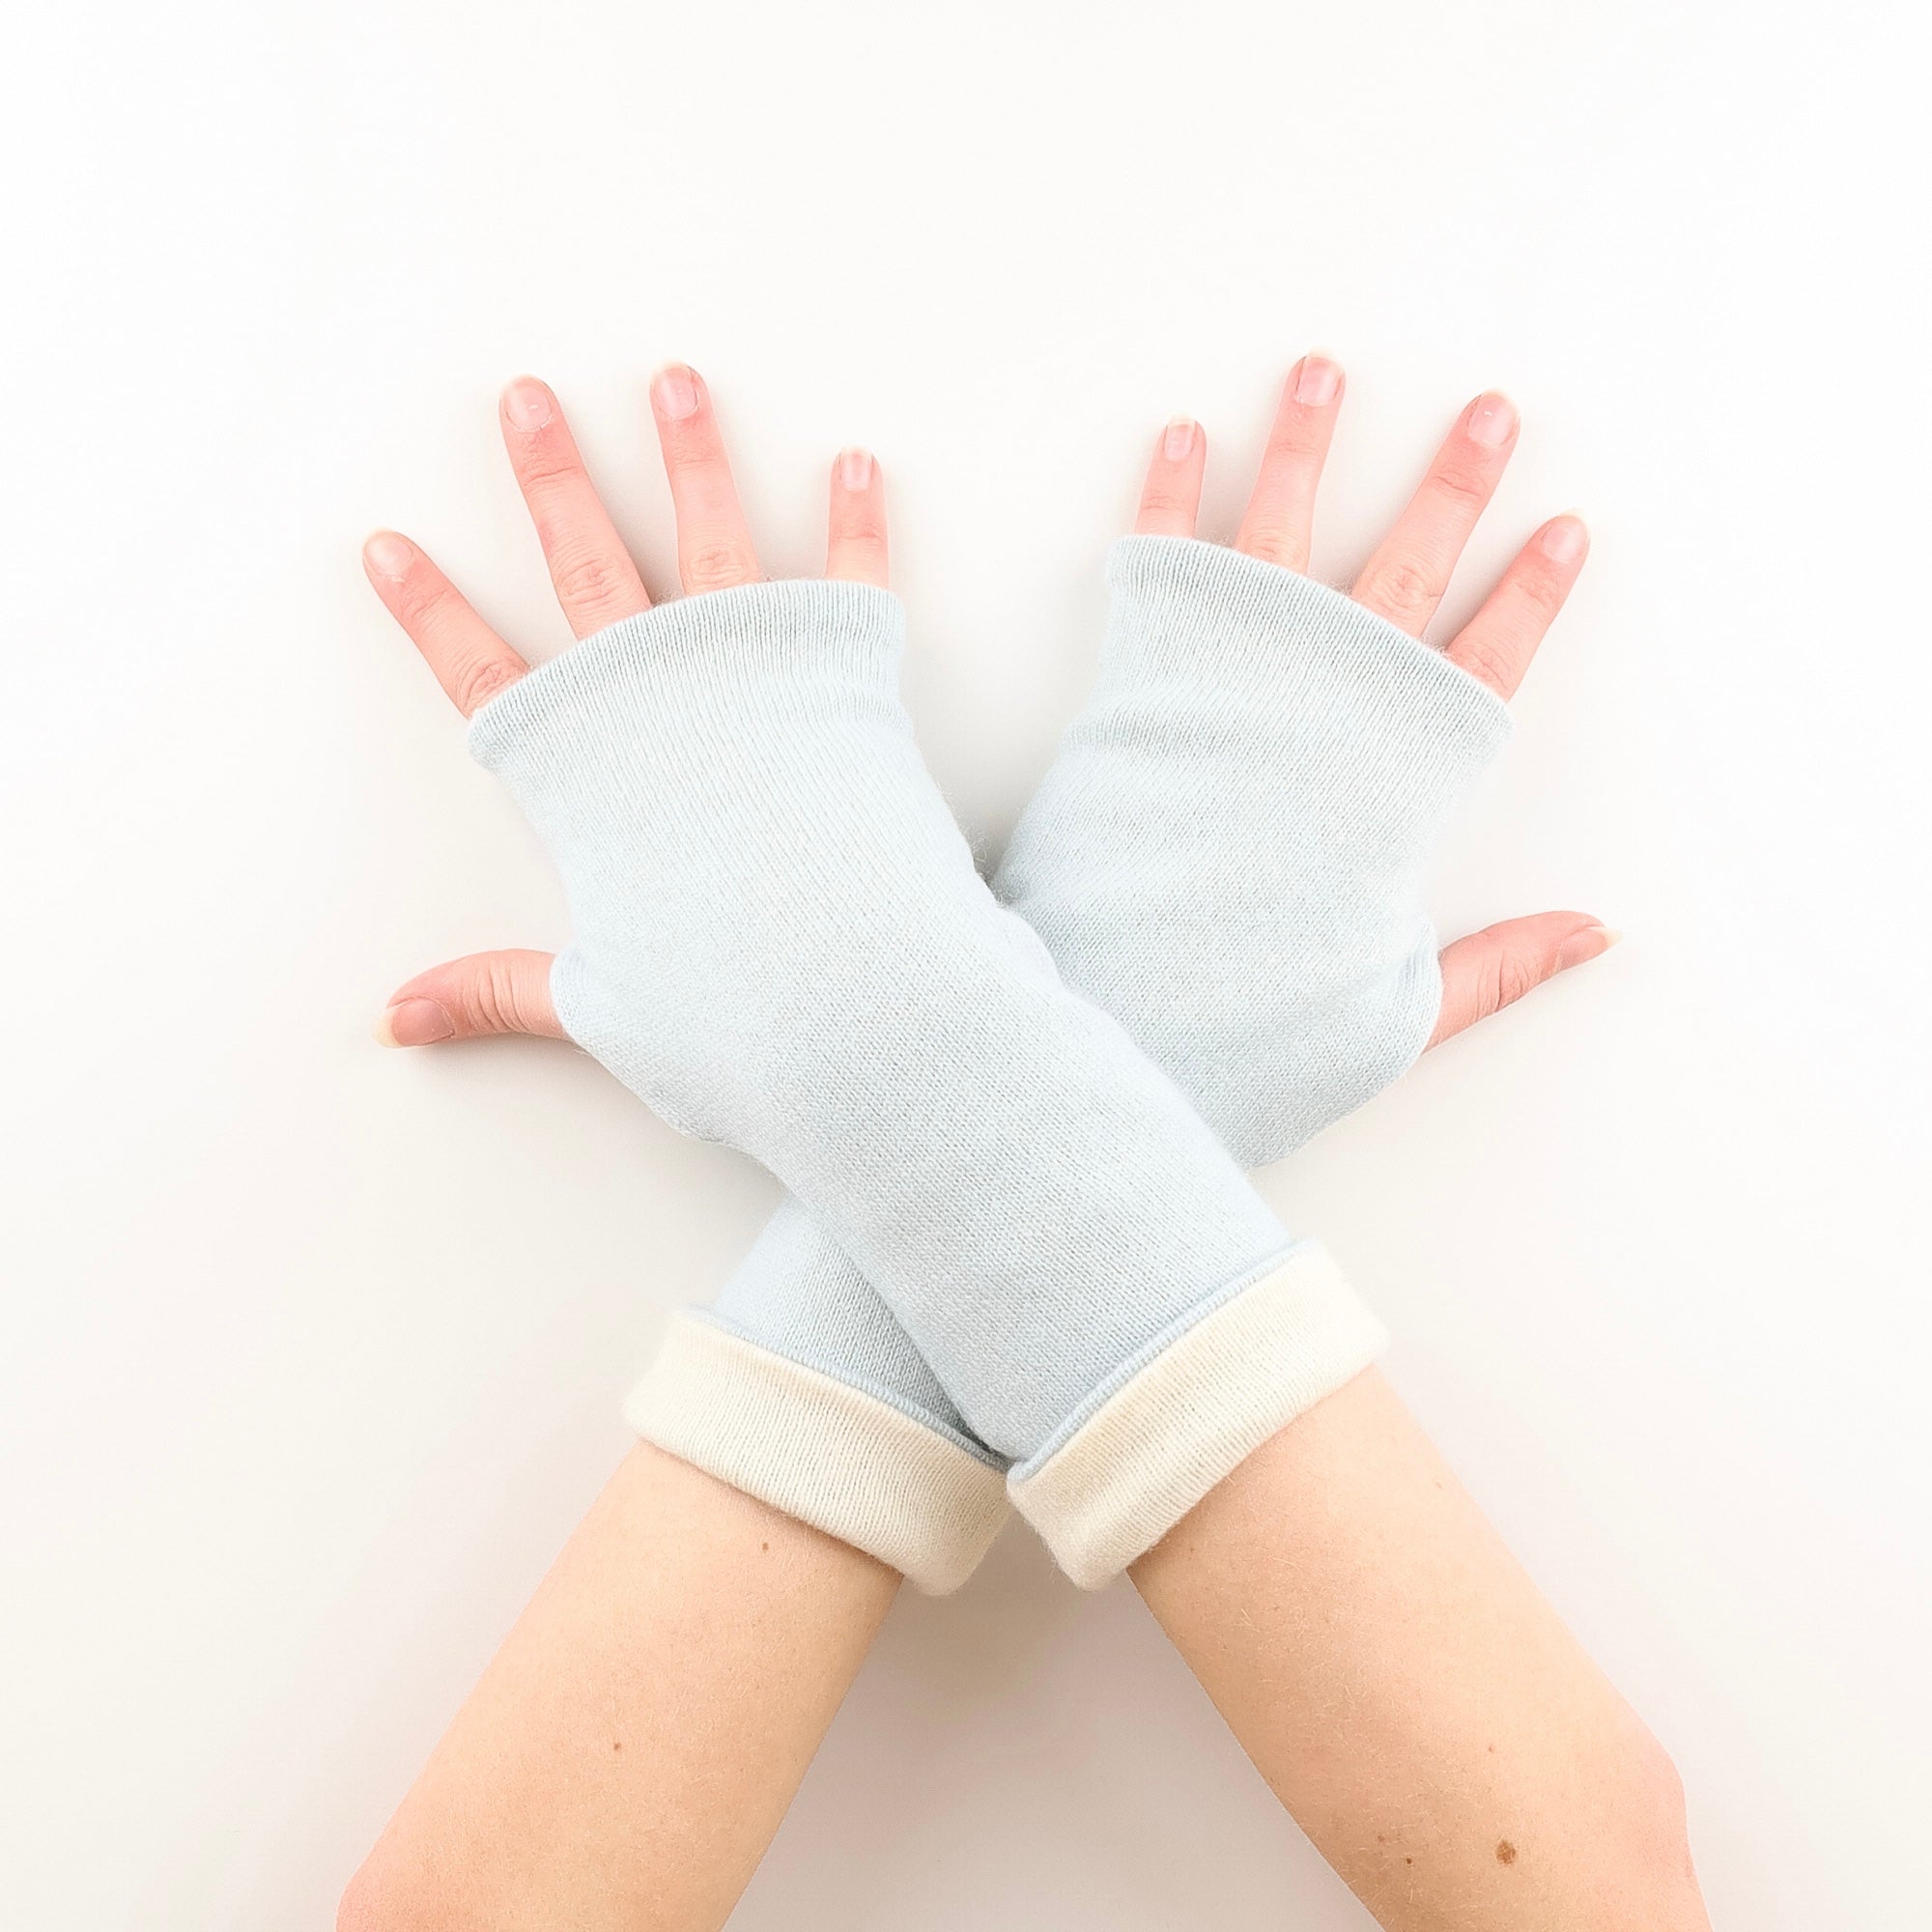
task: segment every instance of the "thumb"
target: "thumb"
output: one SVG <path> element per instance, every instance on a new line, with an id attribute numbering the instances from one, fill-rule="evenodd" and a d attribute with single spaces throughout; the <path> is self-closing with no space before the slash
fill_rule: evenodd
<path id="1" fill-rule="evenodd" d="M 384 1046 L 412 1046 L 517 1033 L 559 1039 L 567 1037 L 556 1016 L 548 986 L 552 954 L 530 950 L 508 950 L 469 955 L 435 967 L 412 980 L 393 994 L 374 1029 L 375 1037 Z"/>
<path id="2" fill-rule="evenodd" d="M 1439 954 L 1443 997 L 1436 1023 L 1428 1044 L 1432 1047 L 1516 1002 L 1558 973 L 1599 957 L 1622 936 L 1588 915 L 1573 912 L 1550 912 L 1503 922 L 1451 943 Z"/>

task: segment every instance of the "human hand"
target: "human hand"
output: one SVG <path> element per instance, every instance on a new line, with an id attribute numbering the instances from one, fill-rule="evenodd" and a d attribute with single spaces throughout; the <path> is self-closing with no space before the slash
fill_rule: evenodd
<path id="1" fill-rule="evenodd" d="M 1068 985 L 1119 1019 L 1244 1163 L 1271 1161 L 1380 1090 L 1425 1046 L 1608 942 L 1598 923 L 1574 913 L 1513 922 L 1436 952 L 1419 889 L 1435 823 L 1501 741 L 1502 704 L 1575 577 L 1582 532 L 1573 518 L 1548 525 L 1447 658 L 1424 647 L 1419 636 L 1515 434 L 1496 398 L 1473 405 L 1350 601 L 1276 564 L 1305 564 L 1316 483 L 1340 390 L 1339 370 L 1293 373 L 1238 554 L 1192 541 L 1206 444 L 1192 423 L 1163 439 L 1149 479 L 1141 527 L 1109 560 L 1113 600 L 1099 678 L 1009 843 L 994 891 L 1040 933 Z M 795 1204 L 784 1204 L 710 1312 L 681 1317 L 628 1408 L 650 1439 L 945 1588 L 973 1566 L 994 1519 L 944 1464 L 897 1490 L 891 1511 L 858 1503 L 878 1468 L 916 1469 L 960 1424 L 857 1271 Z M 1094 1581 L 1146 1527 L 1132 1520 L 1086 1542 L 1068 1567 Z M 911 1428 L 821 1400 L 825 1381 L 792 1376 L 797 1361 L 837 1386 L 879 1395 Z M 798 1456 L 764 1453 L 774 1436 L 800 1446 Z M 1012 1478 L 1023 1507 L 1034 1477 L 1023 1467 Z"/>
<path id="2" fill-rule="evenodd" d="M 1490 390 L 1464 406 L 1408 502 L 1356 577 L 1348 595 L 1364 609 L 1420 640 L 1438 609 L 1476 524 L 1492 497 L 1519 440 L 1520 417 L 1507 397 Z M 1233 549 L 1298 574 L 1308 569 L 1318 492 L 1346 389 L 1345 372 L 1326 356 L 1311 354 L 1290 370 Z M 1568 513 L 1548 520 L 1520 548 L 1469 622 L 1443 645 L 1443 654 L 1505 701 L 1513 697 L 1587 560 L 1590 537 L 1581 520 Z M 1525 996 L 1556 974 L 1601 956 L 1621 935 L 1585 913 L 1551 911 L 1500 923 L 1450 942 L 1440 951 L 1441 1006 L 1427 1046 L 1435 1046 Z M 1207 434 L 1189 418 L 1170 422 L 1150 463 L 1134 526 L 1137 535 L 1195 536 L 1208 450 Z"/>
<path id="3" fill-rule="evenodd" d="M 1465 407 L 1409 502 L 1357 577 L 1350 595 L 1365 609 L 1419 639 L 1439 606 L 1461 555 L 1515 448 L 1520 423 L 1509 400 L 1491 391 Z M 506 389 L 500 413 L 505 440 L 567 617 L 580 638 L 649 605 L 636 568 L 591 486 L 554 395 L 527 377 Z M 680 577 L 687 591 L 756 580 L 756 559 L 706 393 L 693 372 L 668 369 L 653 387 L 653 405 L 678 516 Z M 550 993 L 550 953 L 519 948 L 469 955 L 430 969 L 397 988 L 376 1029 L 384 1045 L 417 1045 L 516 1033 L 562 1038 Z M 1291 370 L 1234 549 L 1297 573 L 1308 566 L 1318 488 L 1344 394 L 1344 372 L 1325 356 L 1307 356 Z M 1600 956 L 1620 936 L 1589 914 L 1557 910 L 1502 922 L 1451 942 L 1440 951 L 1441 999 L 1430 1047 L 1518 1001 L 1559 972 Z M 1471 621 L 1445 645 L 1445 655 L 1506 700 L 1514 695 L 1584 564 L 1589 537 L 1580 520 L 1555 517 L 1529 537 Z M 527 669 L 412 545 L 384 531 L 364 551 L 370 579 L 466 716 Z M 833 467 L 827 577 L 886 583 L 886 517 L 876 463 L 864 451 L 846 450 Z M 1135 524 L 1136 534 L 1194 536 L 1207 457 L 1206 432 L 1189 419 L 1170 423 L 1150 465 Z"/>
<path id="4" fill-rule="evenodd" d="M 566 620 L 580 640 L 652 606 L 637 566 L 597 495 L 554 391 L 532 377 L 509 384 L 499 401 L 499 426 Z M 652 380 L 651 406 L 673 504 L 678 579 L 687 595 L 755 582 L 762 577 L 708 391 L 696 371 L 669 364 Z M 464 717 L 469 718 L 529 672 L 526 659 L 493 631 L 422 550 L 394 531 L 372 534 L 362 554 L 368 579 Z M 552 953 L 505 948 L 448 961 L 413 978 L 393 995 L 375 1031 L 384 1045 L 412 1046 L 509 1032 L 565 1038 L 551 993 Z M 849 447 L 835 460 L 830 480 L 826 578 L 884 587 L 888 581 L 888 544 L 882 477 L 869 452 Z"/>
<path id="5" fill-rule="evenodd" d="M 757 1264 L 728 1291 L 718 1311 L 728 1326 L 725 1343 L 703 1340 L 718 1331 L 688 1321 L 675 1330 L 677 1367 L 662 1359 L 631 1410 L 647 1435 L 680 1454 L 919 1575 L 931 1587 L 946 1587 L 969 1570 L 994 1520 L 978 1476 L 964 1483 L 958 1458 L 935 1457 L 935 1441 L 981 1455 L 925 1367 L 864 1280 L 789 1207 L 759 1245 Z M 560 1032 L 549 1006 L 547 954 L 484 954 L 441 968 L 404 987 L 390 1020 L 395 1042 L 507 1031 Z M 1437 1039 L 1608 942 L 1594 920 L 1560 914 L 1511 923 L 1445 950 Z M 1297 393 L 1305 364 L 1293 375 L 1242 541 L 1259 560 L 1305 555 L 1314 491 L 1340 384 L 1326 399 L 1328 422 Z M 1531 570 L 1526 551 L 1462 640 L 1478 656 L 1467 668 L 1496 693 L 1513 687 L 1575 575 Z M 1445 492 L 1476 493 L 1458 475 L 1454 439 L 1358 589 L 1364 611 L 1392 622 L 1405 586 L 1426 582 L 1403 561 L 1420 551 L 1425 571 L 1433 554 L 1442 582 L 1502 463 L 1478 457 L 1475 469 L 1487 476 L 1446 558 L 1439 558 L 1442 520 L 1423 513 Z M 1166 437 L 1151 468 L 1141 529 L 1179 535 L 1192 528 L 1206 444 L 1191 425 L 1185 438 Z M 753 1454 L 729 1417 L 747 1403 L 766 1413 L 777 1387 L 804 1389 L 788 1429 L 804 1444 L 817 1444 L 805 1461 L 819 1474 L 801 1488 L 799 1460 Z M 1141 923 L 1134 967 L 1183 1027 L 1187 1017 L 1185 958 L 1158 916 Z M 860 1363 L 859 1380 L 913 1424 L 912 1432 L 853 1411 L 849 1396 L 828 1414 L 809 1374 L 802 1385 L 782 1366 L 788 1356 L 844 1382 Z M 1349 878 L 1345 840 L 1322 861 L 1318 838 L 1314 867 L 1274 855 L 1290 893 L 1308 897 Z M 856 1508 L 850 1498 L 870 1493 L 887 1440 L 906 1490 L 892 1506 Z M 1123 1017 L 1142 1046 L 1163 1060 L 1160 1043 L 1074 971 L 1073 984 Z M 1510 618 L 1520 589 L 1543 586 L 1548 607 L 1526 626 Z M 1057 862 L 1055 886 L 1077 904 L 1083 895 L 1077 863 Z M 1488 631 L 1519 647 L 1514 663 L 1499 665 L 1480 653 Z M 1237 1022 L 1257 1040 L 1266 1037 L 1265 1000 L 1256 1000 Z M 1258 1054 L 1240 1078 L 1285 1087 Z M 1214 1123 L 1219 1112 L 1180 1068 L 1169 1064 Z M 1286 1144 L 1277 1137 L 1261 1151 L 1235 1136 L 1246 1158 L 1268 1158 Z M 1390 560 L 1396 591 L 1378 594 L 1374 571 Z M 415 1032 L 420 1007 L 406 995 L 427 995 L 429 1030 Z M 1339 1114 L 1332 1092 L 1317 1101 L 1317 1120 Z M 1414 638 L 1440 592 L 1439 584 L 1407 632 Z M 1273 768 L 1264 756 L 1249 760 L 1262 782 Z M 1265 720 L 1267 694 L 1254 692 L 1256 716 Z M 1257 916 L 1264 928 L 1278 915 L 1264 901 Z M 1131 859 L 1134 841 L 1115 839 L 1117 856 Z M 1393 1066 L 1368 1079 L 1355 1097 L 1364 1097 Z M 1235 859 L 1260 850 L 1226 841 Z M 1047 812 L 1044 845 L 1051 856 L 1053 813 Z"/>
<path id="6" fill-rule="evenodd" d="M 691 597 L 650 611 L 567 446 L 519 469 L 574 625 L 591 636 L 533 672 L 411 547 L 377 542 L 371 563 L 396 586 L 395 609 L 456 700 L 474 705 L 470 749 L 504 779 L 559 868 L 576 936 L 548 972 L 558 1025 L 674 1127 L 750 1152 L 794 1191 L 891 1304 L 971 1428 L 999 1452 L 1025 1459 L 1070 1440 L 1115 1378 L 1227 1293 L 1266 1285 L 1257 1307 L 1303 1392 L 1356 1368 L 1378 1332 L 1319 1252 L 1293 1243 L 1181 1094 L 1106 1014 L 1065 989 L 1036 933 L 995 901 L 919 757 L 895 688 L 903 616 L 878 585 L 760 582 L 722 451 L 688 373 L 656 384 Z M 1117 1472 L 1104 1445 L 1061 1465 L 1052 1495 L 1096 1486 L 1166 1493 L 1145 1464 Z"/>

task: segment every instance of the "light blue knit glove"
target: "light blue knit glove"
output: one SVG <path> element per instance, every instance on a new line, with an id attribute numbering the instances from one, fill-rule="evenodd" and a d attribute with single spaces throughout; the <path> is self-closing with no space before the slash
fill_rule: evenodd
<path id="1" fill-rule="evenodd" d="M 614 625 L 528 675 L 478 713 L 469 734 L 477 756 L 505 779 L 560 869 L 575 936 L 552 974 L 556 1011 L 567 1032 L 675 1126 L 742 1148 L 773 1170 L 884 1298 L 976 1436 L 1034 1469 L 1033 1515 L 1068 1560 L 1134 1524 L 1175 1517 L 1175 1500 L 1259 1426 L 1250 1411 L 1284 1382 L 1320 1393 L 1359 1369 L 1380 1332 L 1317 1248 L 1293 1245 L 1178 1089 L 1100 1009 L 1067 992 L 1034 931 L 995 902 L 919 758 L 895 691 L 903 614 L 890 594 L 855 583 L 787 582 L 695 596 Z M 1228 1377 L 1230 1353 L 1246 1363 L 1247 1384 Z"/>
<path id="2" fill-rule="evenodd" d="M 1173 1075 L 1245 1166 L 1276 1159 L 1374 1094 L 1415 1061 L 1432 1032 L 1440 999 L 1436 938 L 1422 903 L 1420 869 L 1443 816 L 1507 736 L 1507 713 L 1495 696 L 1446 659 L 1333 590 L 1238 553 L 1185 539 L 1126 538 L 1112 551 L 1110 618 L 1097 686 L 1017 829 L 995 887 L 1045 941 L 1067 983 L 1120 1018 L 1138 1044 Z M 951 1587 L 970 1572 L 1000 1522 L 984 1468 L 995 1460 L 968 1432 L 928 1367 L 863 1276 L 795 1203 L 784 1205 L 713 1309 L 680 1317 L 629 1408 L 651 1439 L 894 1563 L 928 1588 Z M 1281 1376 L 1269 1396 L 1240 1391 L 1237 1405 L 1255 1437 L 1229 1435 L 1172 1518 L 1130 1510 L 1057 1541 L 1075 1578 L 1098 1583 L 1150 1545 L 1244 1454 L 1327 1389 Z M 1013 1495 L 1038 1515 L 1039 1458 L 1012 1471 Z"/>

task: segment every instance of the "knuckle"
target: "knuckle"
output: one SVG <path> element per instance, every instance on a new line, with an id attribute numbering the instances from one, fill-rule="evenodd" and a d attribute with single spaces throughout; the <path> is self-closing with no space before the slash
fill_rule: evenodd
<path id="1" fill-rule="evenodd" d="M 523 1028 L 516 977 L 508 962 L 501 958 L 492 957 L 483 962 L 482 969 L 471 986 L 471 1006 L 479 1024 L 490 1033 L 521 1032 Z"/>
<path id="2" fill-rule="evenodd" d="M 573 446 L 540 430 L 522 452 L 516 465 L 525 491 L 534 496 L 553 495 L 575 484 L 583 474 L 582 463 Z"/>
<path id="3" fill-rule="evenodd" d="M 552 560 L 551 572 L 555 592 L 566 610 L 578 608 L 608 608 L 619 602 L 630 588 L 630 574 L 620 559 L 595 551 L 564 552 Z"/>
<path id="4" fill-rule="evenodd" d="M 472 715 L 516 681 L 521 673 L 517 666 L 499 657 L 487 657 L 473 660 L 464 665 L 454 676 L 452 694 L 459 708 L 467 717 Z"/>
<path id="5" fill-rule="evenodd" d="M 1371 602 L 1402 618 L 1420 618 L 1430 613 L 1440 595 L 1433 571 L 1415 559 L 1395 559 L 1375 569 L 1357 592 L 1358 600 Z"/>
<path id="6" fill-rule="evenodd" d="M 870 515 L 858 515 L 841 524 L 838 541 L 845 547 L 876 552 L 884 550 L 887 540 L 887 531 L 882 518 Z"/>
<path id="7" fill-rule="evenodd" d="M 751 560 L 740 547 L 724 539 L 705 539 L 694 543 L 685 554 L 682 574 L 687 589 L 696 592 L 726 587 L 750 581 L 755 573 Z"/>
<path id="8" fill-rule="evenodd" d="M 1486 964 L 1485 996 L 1487 1011 L 1493 1013 L 1522 999 L 1540 983 L 1543 975 L 1535 961 L 1508 947 L 1498 945 Z"/>
<path id="9" fill-rule="evenodd" d="M 1271 427 L 1264 449 L 1264 469 L 1270 477 L 1298 478 L 1318 472 L 1324 444 L 1325 430 L 1305 412 L 1304 406 L 1296 405 L 1292 412 L 1284 412 Z"/>
<path id="10" fill-rule="evenodd" d="M 443 583 L 434 575 L 419 566 L 411 569 L 403 581 L 395 596 L 395 608 L 400 623 L 412 634 L 431 628 L 448 607 L 448 593 Z"/>
<path id="11" fill-rule="evenodd" d="M 1436 469 L 1431 477 L 1431 489 L 1438 495 L 1464 509 L 1478 509 L 1487 503 L 1491 491 L 1491 483 L 1487 475 L 1455 463 Z"/>
<path id="12" fill-rule="evenodd" d="M 1563 566 L 1549 560 L 1539 558 L 1536 567 L 1522 572 L 1520 582 L 1521 597 L 1537 626 L 1546 630 L 1566 603 L 1572 582 Z"/>
<path id="13" fill-rule="evenodd" d="M 1155 487 L 1145 490 L 1141 502 L 1142 514 L 1147 517 L 1173 520 L 1191 518 L 1194 513 L 1193 499 L 1172 489 Z"/>
<path id="14" fill-rule="evenodd" d="M 1503 639 L 1493 634 L 1479 632 L 1472 636 L 1466 633 L 1457 639 L 1450 654 L 1459 666 L 1497 695 L 1507 696 L 1514 686 L 1517 655 Z"/>
<path id="15" fill-rule="evenodd" d="M 1299 567 L 1300 549 L 1293 532 L 1288 525 L 1272 518 L 1262 518 L 1251 522 L 1243 533 L 1239 548 L 1261 560 L 1289 567 Z"/>

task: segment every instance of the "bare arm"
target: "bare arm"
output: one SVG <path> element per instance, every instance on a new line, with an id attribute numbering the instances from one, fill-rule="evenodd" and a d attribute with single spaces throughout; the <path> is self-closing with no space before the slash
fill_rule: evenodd
<path id="1" fill-rule="evenodd" d="M 888 1567 L 645 1444 L 623 1463 L 476 1687 L 342 1899 L 343 1932 L 505 1928 L 709 1928 L 722 1924 L 758 1863 L 901 1581 Z M 584 637 L 649 605 L 639 574 L 597 499 L 553 393 L 524 378 L 501 398 L 501 427 L 574 635 Z M 364 549 L 369 577 L 465 716 L 528 669 L 407 538 L 380 531 Z M 390 1007 L 381 1030 L 389 1042 L 421 1043 L 494 1028 L 457 1025 L 450 1012 L 482 1014 L 497 1029 L 558 1030 L 549 998 L 547 955 L 516 952 L 459 962 Z M 755 578 L 757 565 L 716 438 L 685 436 L 666 440 L 666 464 L 677 502 L 680 565 Z M 876 475 L 871 466 L 832 494 L 828 575 L 883 581 L 884 552 Z M 653 384 L 661 419 L 668 383 L 684 386 L 684 420 L 699 403 L 691 372 L 673 366 Z"/>
<path id="2" fill-rule="evenodd" d="M 1371 1370 L 1283 1431 L 1222 1484 L 1131 1571 L 1137 1587 L 1278 1798 L 1388 1932 L 1518 1928 L 1702 1928 L 1707 1924 L 1687 1847 L 1680 1786 L 1666 1754 L 1562 1626 L 1380 1375 Z"/>
<path id="3" fill-rule="evenodd" d="M 573 1932 L 721 1926 L 762 1857 L 896 1592 L 900 1578 L 885 1566 L 642 1443 L 623 1463 L 478 1683 L 346 1894 L 337 1922 L 344 1932 L 572 1926 Z"/>
<path id="4" fill-rule="evenodd" d="M 1669 1767 L 1543 1605 L 1381 1382 L 1371 1375 L 1331 1398 L 1256 1455 L 1136 1568 L 1143 1592 L 1272 1785 L 1347 1879 L 1393 1927 L 1520 1922 L 1600 1924 L 1620 1899 L 1653 1924 L 1701 1923 L 1650 1903 L 1662 1886 L 1695 1906 Z M 623 1467 L 479 1686 L 344 1900 L 345 1927 L 719 1924 L 754 1868 L 890 1603 L 898 1578 L 881 1566 L 654 1451 L 640 1448 Z M 506 433 L 580 635 L 643 597 L 634 570 L 600 513 L 557 417 L 524 428 L 525 384 L 505 403 Z M 1479 398 L 1364 582 L 1425 593 L 1407 616 L 1419 629 L 1514 433 L 1504 405 Z M 524 668 L 404 540 L 384 536 L 371 550 L 371 576 L 466 711 Z M 389 1037 L 429 1040 L 507 1030 L 554 1033 L 542 954 L 498 954 L 425 975 L 388 1015 Z M 1609 942 L 1600 926 L 1576 915 L 1546 915 L 1459 941 L 1444 953 L 1441 1037 Z M 1525 553 L 1455 649 L 1512 690 L 1580 560 L 1581 526 L 1558 518 Z M 1252 547 L 1305 563 L 1306 516 L 1337 386 L 1310 405 L 1290 389 L 1264 473 Z M 1193 438 L 1150 483 L 1151 508 L 1193 522 L 1201 445 Z M 879 562 L 841 539 L 835 495 L 834 567 L 860 576 Z M 587 576 L 559 562 L 573 529 L 607 565 Z"/>
<path id="5" fill-rule="evenodd" d="M 1389 1932 L 1456 1927 L 1700 1928 L 1706 1924 L 1687 1849 L 1681 1796 L 1669 1759 L 1560 1624 L 1380 1376 L 1371 1371 L 1297 1421 L 1246 1462 L 1132 1572 L 1143 1596 L 1287 1809 Z M 343 1900 L 343 1932 L 524 1927 L 543 1920 L 585 1929 L 720 1926 L 758 1863 L 893 1600 L 899 1578 L 885 1567 L 642 1444 L 623 1463 L 470 1696 Z"/>
<path id="6" fill-rule="evenodd" d="M 1132 1571 L 1145 1598 L 1277 1795 L 1338 1871 L 1392 1932 L 1440 1927 L 1700 1927 L 1706 1922 L 1689 1861 L 1677 1776 L 1660 1747 L 1574 1642 L 1379 1376 L 1371 1372 L 1311 1409 L 1226 1480 Z M 1471 404 L 1350 593 L 1367 608 L 1420 638 L 1516 440 L 1516 412 L 1492 392 Z M 1339 372 L 1308 357 L 1285 396 L 1236 547 L 1298 570 L 1307 568 L 1315 496 L 1339 390 Z M 1515 692 L 1581 563 L 1587 537 L 1577 520 L 1563 516 L 1544 526 L 1445 653 L 1506 698 Z M 1446 951 L 1437 1040 L 1540 977 L 1611 943 L 1603 928 L 1576 932 L 1535 972 L 1502 926 Z M 1201 452 L 1191 445 L 1151 470 L 1140 526 L 1191 534 L 1200 497 Z"/>

